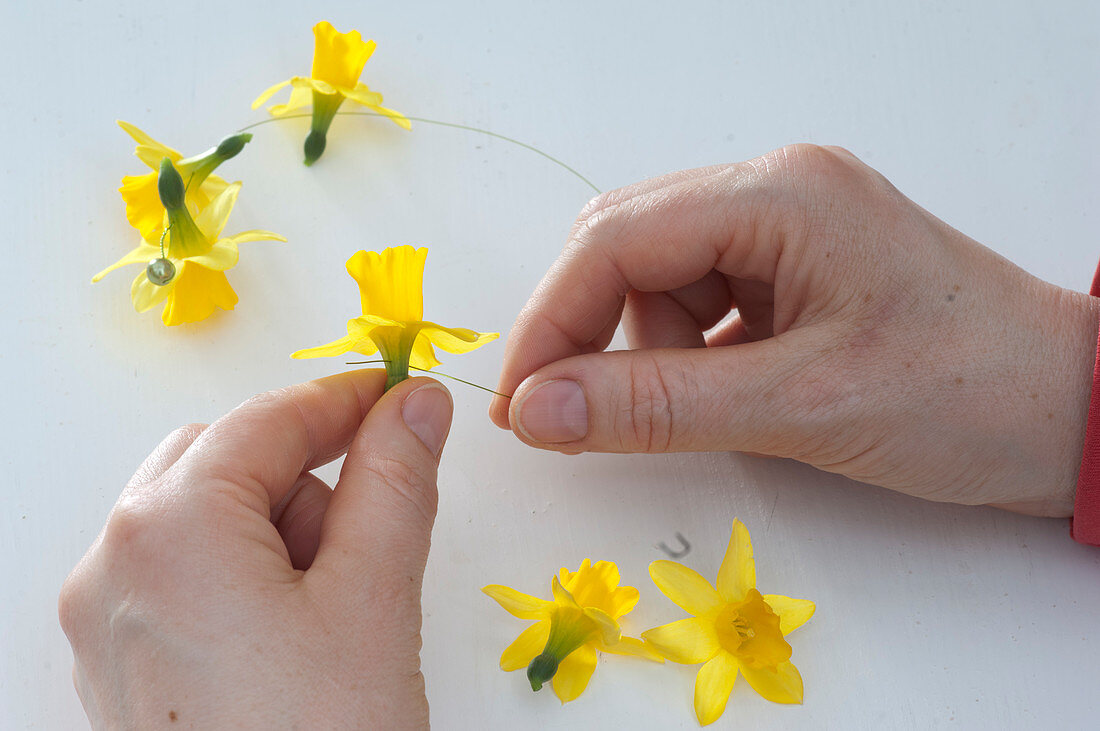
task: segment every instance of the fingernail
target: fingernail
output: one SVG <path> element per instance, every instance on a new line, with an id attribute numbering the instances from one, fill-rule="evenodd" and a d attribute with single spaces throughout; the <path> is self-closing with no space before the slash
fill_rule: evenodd
<path id="1" fill-rule="evenodd" d="M 449 393 L 439 386 L 430 385 L 419 388 L 407 397 L 402 407 L 402 417 L 409 428 L 434 455 L 438 456 L 443 446 L 451 421 L 453 406 Z"/>
<path id="2" fill-rule="evenodd" d="M 517 410 L 517 422 L 522 432 L 533 441 L 547 443 L 561 443 L 575 441 L 584 437 L 588 430 L 587 407 L 583 390 L 577 382 L 570 380 L 552 380 L 538 386 L 521 402 Z"/>

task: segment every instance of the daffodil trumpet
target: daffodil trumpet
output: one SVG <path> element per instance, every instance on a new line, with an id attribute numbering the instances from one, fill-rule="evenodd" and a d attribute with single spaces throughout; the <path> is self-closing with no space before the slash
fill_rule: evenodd
<path id="1" fill-rule="evenodd" d="M 296 359 L 337 356 L 352 351 L 369 356 L 379 352 L 387 373 L 386 390 L 409 377 L 409 369 L 430 370 L 441 364 L 436 357 L 433 345 L 455 355 L 469 352 L 499 337 L 499 333 L 481 333 L 465 328 L 450 328 L 423 319 L 423 271 L 428 249 L 405 246 L 387 248 L 381 252 L 359 251 L 347 260 L 346 266 L 348 273 L 358 284 L 362 315 L 347 321 L 347 335 L 324 345 L 297 351 L 290 356 Z"/>

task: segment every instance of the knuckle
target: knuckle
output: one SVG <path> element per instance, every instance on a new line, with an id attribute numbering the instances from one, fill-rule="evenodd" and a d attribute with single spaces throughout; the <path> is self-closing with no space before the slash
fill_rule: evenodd
<path id="1" fill-rule="evenodd" d="M 74 570 L 66 579 L 62 585 L 58 598 L 58 615 L 60 624 L 65 634 L 71 638 L 82 629 L 82 620 L 89 597 L 87 583 L 78 570 Z"/>
<path id="2" fill-rule="evenodd" d="M 107 552 L 139 559 L 146 557 L 148 553 L 161 538 L 161 533 L 155 512 L 138 497 L 124 493 L 109 516 L 103 534 L 102 548 Z"/>
<path id="3" fill-rule="evenodd" d="M 434 522 L 437 504 L 437 492 L 435 488 L 434 474 L 429 474 L 430 470 L 402 456 L 390 455 L 371 455 L 361 459 L 356 466 L 364 476 L 371 489 L 379 490 L 379 497 L 385 497 L 396 509 L 411 512 L 415 519 L 422 521 L 429 526 Z"/>
<path id="4" fill-rule="evenodd" d="M 627 408 L 618 432 L 623 445 L 628 451 L 633 448 L 646 452 L 667 452 L 673 448 L 676 437 L 675 411 L 691 406 L 685 403 L 687 394 L 684 378 L 674 379 L 663 372 L 655 359 L 638 356 L 632 358 L 628 373 Z"/>

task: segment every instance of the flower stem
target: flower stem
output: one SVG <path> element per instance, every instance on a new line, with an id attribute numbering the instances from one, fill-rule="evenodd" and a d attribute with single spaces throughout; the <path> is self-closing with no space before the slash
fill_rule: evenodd
<path id="1" fill-rule="evenodd" d="M 413 116 L 406 116 L 408 120 L 434 125 L 475 132 L 505 141 L 531 151 L 549 160 L 572 174 L 598 194 L 602 192 L 596 185 L 571 166 L 536 147 L 510 137 L 485 129 L 472 126 Z M 287 119 L 300 118 L 313 118 L 313 113 L 300 113 L 298 114 L 289 114 L 264 120 L 244 126 L 237 131 L 240 132 L 269 123 Z M 388 115 L 372 112 L 344 111 L 336 111 L 333 116 L 361 116 L 384 117 Z"/>
<path id="2" fill-rule="evenodd" d="M 507 394 L 502 393 L 489 388 L 454 376 L 440 372 L 409 365 L 408 369 L 429 373 L 435 376 L 441 376 L 464 384 L 508 399 L 513 397 Z M 386 363 L 387 361 L 379 359 L 379 360 L 358 361 L 346 362 L 346 365 L 356 365 Z"/>

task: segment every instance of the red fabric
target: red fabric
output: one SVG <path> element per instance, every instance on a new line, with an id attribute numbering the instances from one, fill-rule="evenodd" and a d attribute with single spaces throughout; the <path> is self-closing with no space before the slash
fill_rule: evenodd
<path id="1" fill-rule="evenodd" d="M 1083 454 L 1075 497 L 1074 515 L 1071 519 L 1071 536 L 1078 542 L 1093 545 L 1100 545 L 1100 337 L 1096 357 Z M 1090 292 L 1091 296 L 1100 296 L 1100 266 L 1094 276 Z"/>

